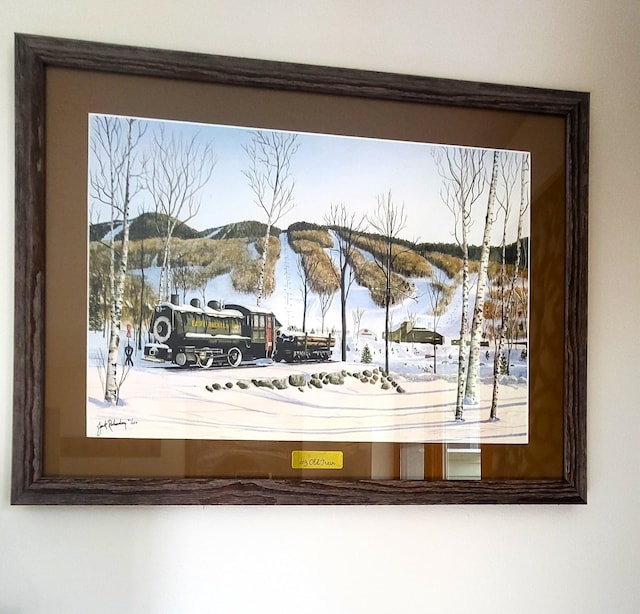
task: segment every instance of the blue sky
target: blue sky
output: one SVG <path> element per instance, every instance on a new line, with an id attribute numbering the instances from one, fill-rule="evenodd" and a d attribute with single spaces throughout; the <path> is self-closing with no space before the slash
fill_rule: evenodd
<path id="1" fill-rule="evenodd" d="M 453 242 L 453 216 L 440 197 L 442 183 L 432 156 L 433 146 L 429 144 L 298 133 L 299 148 L 291 160 L 291 175 L 295 182 L 294 194 L 295 208 L 276 224 L 281 229 L 296 221 L 322 223 L 331 206 L 343 204 L 356 214 L 365 213 L 375 207 L 378 197 L 390 192 L 395 206 L 404 205 L 407 221 L 402 237 L 409 240 Z M 266 221 L 264 212 L 256 205 L 243 170 L 247 170 L 249 158 L 243 147 L 251 140 L 251 129 L 177 122 L 160 122 L 156 120 L 144 120 L 150 123 L 142 147 L 151 144 L 153 130 L 163 123 L 166 131 L 175 131 L 190 139 L 195 135 L 199 142 L 212 144 L 217 162 L 211 179 L 203 190 L 199 214 L 189 224 L 200 230 L 238 221 L 252 219 Z M 484 194 L 473 209 L 474 222 L 471 231 L 471 243 L 477 244 L 481 242 L 487 198 Z M 141 192 L 133 206 L 133 212 L 144 201 L 149 208 L 150 196 Z M 497 243 L 501 234 L 502 218 L 496 221 L 493 242 Z M 517 201 L 512 214 L 511 233 L 515 238 Z M 101 221 L 109 218 L 105 210 L 100 213 Z M 99 208 L 95 203 L 89 205 L 95 207 L 94 220 Z M 96 164 L 92 152 L 89 165 Z M 527 221 L 525 234 L 529 234 Z M 515 193 L 519 199 L 519 187 Z"/>

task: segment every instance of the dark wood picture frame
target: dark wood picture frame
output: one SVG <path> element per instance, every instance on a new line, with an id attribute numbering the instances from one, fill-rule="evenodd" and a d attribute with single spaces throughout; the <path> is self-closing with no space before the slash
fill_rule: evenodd
<path id="1" fill-rule="evenodd" d="M 13 468 L 11 501 L 15 504 L 444 504 L 473 503 L 586 503 L 587 226 L 588 180 L 589 93 L 510 86 L 160 50 L 17 34 L 15 40 L 16 92 L 16 209 Z M 557 433 L 558 475 L 514 478 L 508 470 L 477 480 L 326 479 L 323 474 L 297 478 L 174 476 L 169 477 L 89 475 L 46 471 L 45 455 L 48 444 L 45 384 L 50 375 L 45 357 L 47 349 L 47 284 L 56 283 L 48 266 L 48 194 L 49 184 L 47 152 L 48 74 L 53 69 L 91 73 L 99 80 L 109 75 L 166 80 L 167 89 L 183 84 L 207 84 L 251 88 L 260 92 L 288 92 L 318 97 L 319 105 L 329 98 L 346 99 L 355 106 L 374 102 L 423 106 L 442 111 L 496 112 L 501 117 L 519 113 L 534 118 L 556 118 L 562 122 L 562 164 L 560 197 L 565 206 L 554 214 L 559 221 L 561 255 L 541 255 L 545 268 L 559 278 L 560 296 L 553 323 L 560 349 L 554 384 L 560 399 Z M 537 314 L 532 306 L 532 320 L 547 318 L 547 314 Z"/>

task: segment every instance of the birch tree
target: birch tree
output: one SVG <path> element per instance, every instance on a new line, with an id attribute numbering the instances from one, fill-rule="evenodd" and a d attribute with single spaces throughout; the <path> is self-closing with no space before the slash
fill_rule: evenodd
<path id="1" fill-rule="evenodd" d="M 365 216 L 358 217 L 355 212 L 349 212 L 343 202 L 339 205 L 331 205 L 329 214 L 325 216 L 325 223 L 333 228 L 336 246 L 333 250 L 337 272 L 340 293 L 341 313 L 341 360 L 346 362 L 347 342 L 347 301 L 349 292 L 354 279 L 350 264 L 352 257 L 356 250 L 356 240 L 365 227 Z"/>
<path id="2" fill-rule="evenodd" d="M 254 202 L 266 215 L 265 247 L 262 254 L 256 291 L 256 305 L 260 306 L 263 295 L 265 271 L 268 256 L 271 228 L 284 216 L 292 210 L 295 204 L 293 192 L 295 183 L 291 175 L 291 161 L 299 146 L 297 135 L 280 132 L 253 131 L 250 143 L 244 149 L 249 158 L 249 166 L 243 173 L 254 196 Z"/>
<path id="3" fill-rule="evenodd" d="M 513 272 L 507 283 L 506 262 L 506 244 L 507 226 L 511 208 L 511 195 L 515 181 L 513 180 L 515 168 L 515 153 L 504 154 L 502 161 L 504 170 L 502 175 L 505 179 L 505 197 L 500 203 L 504 217 L 503 232 L 501 246 L 501 307 L 502 311 L 501 324 L 498 332 L 494 362 L 494 370 L 493 387 L 490 414 L 490 421 L 498 420 L 497 413 L 501 370 L 500 361 L 514 304 L 515 287 L 519 273 L 522 256 L 522 239 L 525 215 L 529 205 L 529 156 L 523 153 L 520 163 L 520 198 L 516 239 L 516 252 Z"/>
<path id="4" fill-rule="evenodd" d="M 441 199 L 453 215 L 454 223 L 454 236 L 462 257 L 462 310 L 461 314 L 455 420 L 463 421 L 463 410 L 464 392 L 466 380 L 467 356 L 469 293 L 470 284 L 469 271 L 469 233 L 472 222 L 471 214 L 474 203 L 480 198 L 485 186 L 484 161 L 483 151 L 469 148 L 453 147 L 439 147 L 432 152 L 439 174 L 443 181 L 441 191 Z"/>
<path id="5" fill-rule="evenodd" d="M 469 359 L 465 395 L 465 402 L 475 405 L 479 402 L 478 387 L 479 369 L 485 294 L 487 275 L 487 269 L 490 251 L 491 232 L 494 220 L 494 211 L 496 196 L 496 188 L 498 176 L 498 167 L 499 153 L 496 149 L 493 153 L 492 171 L 490 182 L 481 251 L 480 262 L 476 287 L 476 294 L 470 335 L 469 352 Z"/>
<path id="6" fill-rule="evenodd" d="M 154 133 L 152 153 L 146 165 L 145 186 L 151 196 L 155 208 L 156 220 L 163 239 L 162 265 L 158 293 L 161 300 L 169 300 L 172 284 L 172 266 L 171 249 L 172 241 L 176 228 L 194 218 L 200 210 L 202 193 L 212 177 L 216 161 L 211 143 L 201 143 L 196 134 L 191 139 L 172 131 L 168 132 L 162 123 Z"/>
<path id="7" fill-rule="evenodd" d="M 135 151 L 145 132 L 145 126 L 135 119 L 101 115 L 91 117 L 91 130 L 90 145 L 93 155 L 93 164 L 90 173 L 90 194 L 93 199 L 109 208 L 110 218 L 110 229 L 108 241 L 109 253 L 109 279 L 110 315 L 105 385 L 105 400 L 113 404 L 117 402 L 119 394 L 119 383 L 117 373 L 117 368 L 121 323 L 125 284 L 128 262 L 129 240 L 129 217 L 131 201 L 140 188 L 139 183 L 139 167 Z M 117 233 L 119 225 L 123 228 Z M 120 237 L 117 241 L 116 234 Z"/>

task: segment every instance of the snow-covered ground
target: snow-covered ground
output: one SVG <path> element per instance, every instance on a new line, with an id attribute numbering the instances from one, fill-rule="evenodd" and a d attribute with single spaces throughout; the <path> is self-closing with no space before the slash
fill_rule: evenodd
<path id="1" fill-rule="evenodd" d="M 511 376 L 503 378 L 498 409 L 499 422 L 488 422 L 494 355 L 481 355 L 479 406 L 465 406 L 464 422 L 454 421 L 458 348 L 450 340 L 457 338 L 462 297 L 458 287 L 447 312 L 440 319 L 438 330 L 445 338 L 445 345 L 437 347 L 437 374 L 433 373 L 433 346 L 416 343 L 391 343 L 388 369 L 404 392 L 400 393 L 347 376 L 342 385 L 327 384 L 321 388 L 288 386 L 284 391 L 250 385 L 246 390 L 236 386 L 239 380 L 287 378 L 290 374 L 346 371 L 350 373 L 384 365 L 384 311 L 374 305 L 367 290 L 354 283 L 349 294 L 347 362 L 340 362 L 341 351 L 339 335 L 331 363 L 292 365 L 284 363 L 228 368 L 184 370 L 173 366 L 147 363 L 138 352 L 133 355 L 134 364 L 122 384 L 119 404 L 115 408 L 103 402 L 103 357 L 106 353 L 106 341 L 100 333 L 89 333 L 87 428 L 88 437 L 176 438 L 335 441 L 519 443 L 528 442 L 528 391 L 527 362 L 518 351 L 512 354 Z M 296 255 L 281 235 L 281 256 L 276 266 L 276 294 L 263 300 L 285 327 L 302 325 L 302 299 L 296 269 Z M 426 279 L 415 278 L 415 296 L 392 308 L 393 328 L 412 315 L 418 316 L 418 324 L 432 329 Z M 234 292 L 228 274 L 209 283 L 208 297 L 229 303 L 252 304 L 255 298 Z M 312 294 L 307 313 L 307 329 L 322 332 L 322 318 L 317 298 Z M 340 330 L 340 307 L 337 295 L 325 319 L 324 331 Z M 358 308 L 364 310 L 359 329 L 370 333 L 357 335 L 351 314 Z M 360 363 L 365 344 L 372 353 L 372 365 Z M 158 275 L 158 270 L 145 270 L 148 280 Z M 121 352 L 128 342 L 123 334 Z"/>

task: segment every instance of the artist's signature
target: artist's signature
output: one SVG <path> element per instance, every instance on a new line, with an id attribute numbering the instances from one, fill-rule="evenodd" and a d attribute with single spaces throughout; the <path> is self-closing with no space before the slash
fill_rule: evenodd
<path id="1" fill-rule="evenodd" d="M 107 420 L 98 422 L 97 429 L 97 437 L 109 433 L 122 429 L 126 430 L 128 426 L 137 424 L 137 421 L 133 418 L 129 418 L 123 419 L 117 418 L 119 419 L 107 419 Z"/>
<path id="2" fill-rule="evenodd" d="M 311 458 L 301 459 L 299 462 L 299 468 L 331 468 L 335 467 L 338 468 L 338 463 L 334 460 L 324 458 L 312 457 Z"/>

